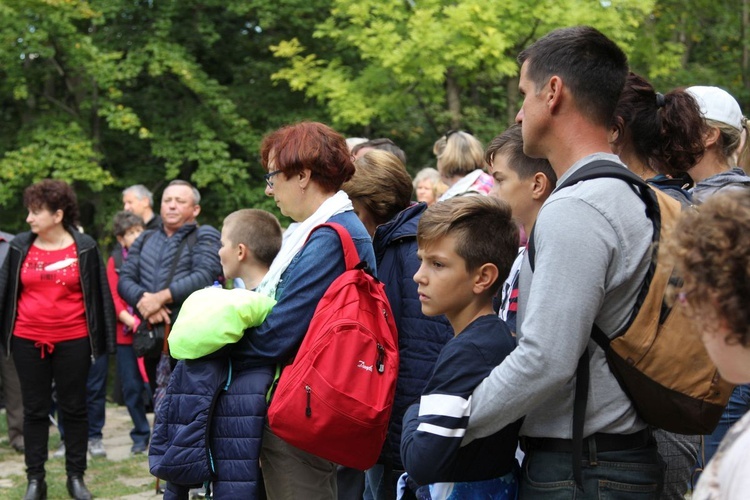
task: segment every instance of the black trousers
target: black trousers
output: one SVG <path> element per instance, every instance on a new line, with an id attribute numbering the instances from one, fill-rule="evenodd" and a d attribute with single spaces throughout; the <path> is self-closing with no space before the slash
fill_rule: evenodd
<path id="1" fill-rule="evenodd" d="M 82 476 L 87 466 L 88 425 L 87 406 L 87 379 L 91 361 L 91 351 L 89 339 L 85 338 L 56 343 L 52 352 L 46 347 L 37 347 L 33 341 L 13 336 L 12 353 L 21 384 L 24 412 L 25 461 L 28 479 L 43 479 L 45 475 L 45 463 L 48 457 L 49 419 L 51 404 L 52 382 L 54 381 L 57 393 L 59 410 L 65 422 L 66 472 L 68 476 Z"/>

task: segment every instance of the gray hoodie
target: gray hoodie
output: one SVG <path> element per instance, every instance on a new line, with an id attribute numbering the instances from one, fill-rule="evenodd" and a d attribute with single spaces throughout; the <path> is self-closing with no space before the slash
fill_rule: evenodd
<path id="1" fill-rule="evenodd" d="M 714 194 L 720 190 L 732 189 L 738 187 L 746 187 L 750 186 L 750 178 L 740 167 L 735 167 L 731 169 L 709 177 L 697 183 L 690 191 L 696 204 L 703 203 L 707 197 Z"/>

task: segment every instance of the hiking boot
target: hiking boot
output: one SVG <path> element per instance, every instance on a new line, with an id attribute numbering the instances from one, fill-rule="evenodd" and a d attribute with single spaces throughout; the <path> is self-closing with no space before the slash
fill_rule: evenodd
<path id="1" fill-rule="evenodd" d="M 61 442 L 58 448 L 53 454 L 53 458 L 64 458 L 66 453 L 66 450 L 64 442 Z"/>
<path id="2" fill-rule="evenodd" d="M 88 451 L 92 458 L 106 458 L 107 455 L 101 438 L 94 438 L 88 440 Z"/>

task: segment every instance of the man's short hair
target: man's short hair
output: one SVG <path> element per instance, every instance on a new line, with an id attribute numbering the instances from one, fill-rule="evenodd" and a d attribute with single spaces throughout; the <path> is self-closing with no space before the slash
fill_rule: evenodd
<path id="1" fill-rule="evenodd" d="M 280 249 L 282 241 L 282 230 L 277 218 L 272 214 L 266 211 L 258 209 L 242 209 L 231 213 L 225 218 L 223 223 L 229 240 L 234 245 L 244 244 L 262 264 L 270 266 Z"/>
<path id="2" fill-rule="evenodd" d="M 538 40 L 518 55 L 518 63 L 528 62 L 527 75 L 538 91 L 555 75 L 559 76 L 570 90 L 579 111 L 597 125 L 608 126 L 612 117 L 628 73 L 628 63 L 626 54 L 611 40 L 594 28 L 587 26 L 578 26 L 554 30 Z"/>
<path id="3" fill-rule="evenodd" d="M 145 229 L 145 223 L 141 217 L 131 212 L 125 211 L 121 211 L 116 213 L 113 219 L 113 232 L 116 236 L 120 237 L 124 236 L 127 231 L 134 227 L 140 227 Z"/>
<path id="4" fill-rule="evenodd" d="M 194 200 L 194 205 L 200 205 L 201 197 L 199 191 L 189 182 L 181 179 L 177 179 L 170 182 L 167 186 L 167 188 L 171 186 L 186 186 L 191 189 Z"/>
<path id="5" fill-rule="evenodd" d="M 132 185 L 133 186 L 128 187 L 122 191 L 122 196 L 124 196 L 128 193 L 132 193 L 139 199 L 147 199 L 149 203 L 149 206 L 153 208 L 153 193 L 142 184 Z"/>
<path id="6" fill-rule="evenodd" d="M 365 141 L 355 145 L 352 149 L 352 154 L 356 156 L 357 152 L 365 148 L 369 148 L 386 151 L 394 155 L 406 166 L 406 153 L 390 139 L 386 138 L 378 138 Z"/>
<path id="7" fill-rule="evenodd" d="M 469 195 L 449 199 L 432 205 L 425 211 L 418 224 L 417 237 L 418 246 L 422 248 L 448 236 L 454 237 L 456 242 L 455 252 L 465 260 L 467 270 L 472 271 L 487 263 L 495 264 L 499 272 L 498 278 L 490 289 L 491 294 L 495 294 L 508 275 L 518 252 L 519 230 L 512 217 L 511 207 L 505 202 L 489 196 Z"/>
<path id="8" fill-rule="evenodd" d="M 509 168 L 516 172 L 520 179 L 527 179 L 533 176 L 537 173 L 543 173 L 549 180 L 554 190 L 557 180 L 557 176 L 547 159 L 536 158 L 532 158 L 523 153 L 522 125 L 518 124 L 514 124 L 502 133 L 492 139 L 485 152 L 485 160 L 490 166 L 497 155 L 503 155 L 507 157 L 507 161 Z"/>

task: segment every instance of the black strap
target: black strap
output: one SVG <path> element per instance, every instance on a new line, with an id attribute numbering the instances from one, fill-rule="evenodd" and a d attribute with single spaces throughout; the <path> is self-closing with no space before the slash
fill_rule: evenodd
<path id="1" fill-rule="evenodd" d="M 197 226 L 194 226 L 185 236 L 182 240 L 179 245 L 169 273 L 166 281 L 165 288 L 168 288 L 170 285 L 177 268 L 183 248 L 188 244 L 191 236 L 194 243 L 198 235 L 193 235 L 196 231 Z M 144 239 L 144 246 L 146 242 Z M 190 245 L 191 247 L 194 245 Z"/>
<path id="2" fill-rule="evenodd" d="M 654 228 L 653 242 L 658 242 L 661 226 L 661 218 L 656 193 L 649 187 L 647 183 L 631 171 L 619 164 L 609 160 L 596 160 L 580 168 L 562 183 L 557 185 L 555 192 L 583 181 L 600 178 L 614 178 L 622 180 L 633 186 L 635 191 L 643 201 L 646 206 L 646 214 L 652 221 Z M 532 272 L 535 267 L 534 225 L 529 236 L 527 253 Z"/>
<path id="3" fill-rule="evenodd" d="M 583 491 L 582 472 L 583 446 L 583 436 L 588 393 L 590 376 L 589 367 L 589 350 L 587 347 L 579 359 L 576 374 L 576 384 L 574 400 L 572 441 L 572 467 L 574 479 L 579 488 Z"/>

